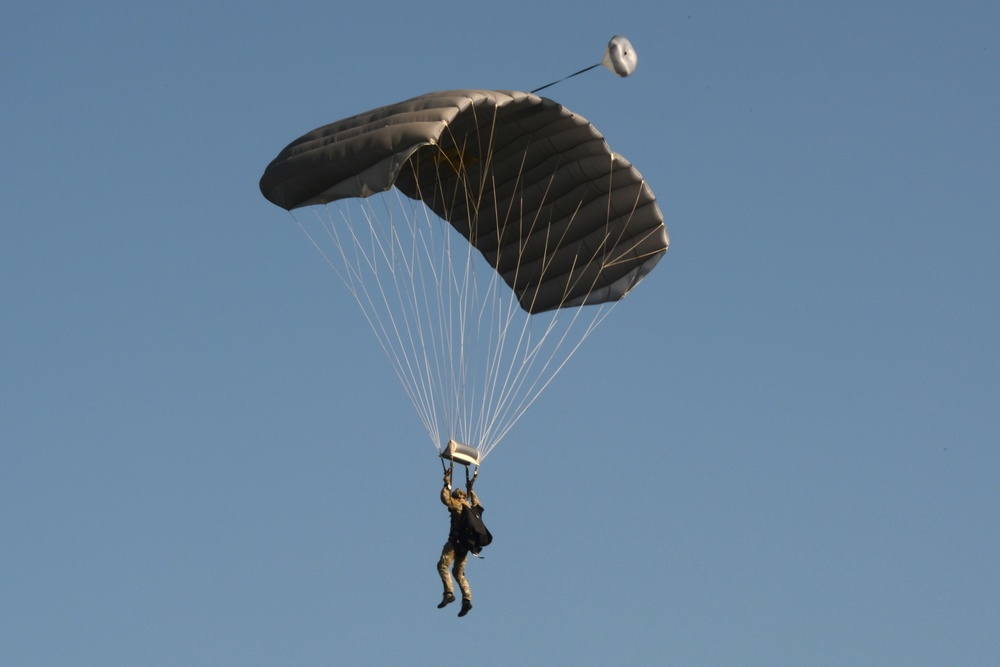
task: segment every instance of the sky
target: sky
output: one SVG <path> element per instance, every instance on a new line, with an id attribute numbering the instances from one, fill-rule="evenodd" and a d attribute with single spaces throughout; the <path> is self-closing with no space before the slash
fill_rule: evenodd
<path id="1" fill-rule="evenodd" d="M 0 620 L 5 665 L 428 665 L 459 660 L 484 665 L 994 665 L 1000 655 L 1000 425 L 1000 269 L 995 256 L 1000 243 L 1000 6 L 993 2 L 504 2 L 114 2 L 7 2 L 0 25 L 0 216 Z M 594 124 L 645 176 L 664 213 L 672 247 L 653 273 L 620 304 L 488 459 L 477 485 L 495 541 L 467 570 L 476 606 L 465 619 L 435 608 L 441 594 L 435 564 L 448 530 L 435 451 L 351 298 L 285 213 L 262 198 L 256 185 L 265 166 L 288 142 L 318 125 L 430 91 L 457 88 L 532 89 L 597 62 L 612 34 L 627 35 L 640 57 L 637 72 L 623 80 L 600 68 L 544 92 Z"/>

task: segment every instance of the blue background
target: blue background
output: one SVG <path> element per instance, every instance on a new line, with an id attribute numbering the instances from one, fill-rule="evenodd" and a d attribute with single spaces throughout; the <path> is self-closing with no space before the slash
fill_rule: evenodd
<path id="1" fill-rule="evenodd" d="M 474 659 L 476 664 L 879 665 L 995 665 L 1000 652 L 998 352 L 1000 211 L 1000 6 L 993 2 L 377 2 L 180 2 L 8 2 L 0 22 L 0 216 L 0 620 L 5 665 L 427 665 Z M 629 36 L 640 58 L 637 73 L 622 80 L 599 68 L 545 92 L 589 120 L 640 169 L 659 197 L 673 245 L 659 267 L 613 313 L 488 460 L 478 485 L 496 541 L 468 570 L 477 606 L 464 620 L 434 608 L 441 595 L 434 565 L 447 530 L 435 453 L 355 305 L 288 216 L 259 196 L 256 180 L 287 142 L 318 125 L 432 90 L 464 87 L 531 89 L 596 62 L 615 33 Z"/>

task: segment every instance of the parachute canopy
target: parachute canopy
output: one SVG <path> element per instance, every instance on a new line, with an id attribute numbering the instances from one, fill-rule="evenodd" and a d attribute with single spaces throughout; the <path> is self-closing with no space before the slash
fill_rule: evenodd
<path id="1" fill-rule="evenodd" d="M 476 248 L 516 294 L 521 308 L 530 313 L 619 300 L 645 277 L 668 249 L 668 237 L 656 199 L 638 171 L 624 158 L 611 150 L 601 135 L 588 121 L 549 99 L 518 91 L 457 90 L 431 93 L 364 113 L 319 128 L 292 142 L 269 164 L 259 183 L 266 199 L 287 210 L 349 198 L 366 197 L 395 187 L 411 199 L 418 200 L 451 225 Z M 635 67 L 634 52 L 624 38 L 614 38 L 608 52 L 617 54 L 611 69 L 623 77 Z"/>

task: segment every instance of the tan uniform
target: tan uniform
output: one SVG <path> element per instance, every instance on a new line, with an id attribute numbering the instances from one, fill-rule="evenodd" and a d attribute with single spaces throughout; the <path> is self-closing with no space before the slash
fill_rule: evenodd
<path id="1" fill-rule="evenodd" d="M 480 506 L 479 500 L 474 491 L 471 491 L 469 499 L 461 501 L 452 497 L 447 483 L 441 490 L 441 500 L 449 509 L 451 522 L 448 542 L 444 545 L 438 565 L 438 571 L 442 581 L 445 593 L 453 593 L 453 584 L 448 571 L 453 563 L 452 573 L 460 588 L 464 601 L 471 601 L 471 589 L 465 576 L 464 569 L 468 554 L 468 549 L 458 545 L 457 532 L 459 527 L 460 517 L 463 506 Z"/>

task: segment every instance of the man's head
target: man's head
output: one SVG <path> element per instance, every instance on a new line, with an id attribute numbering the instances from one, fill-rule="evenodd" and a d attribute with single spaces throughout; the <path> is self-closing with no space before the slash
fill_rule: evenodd
<path id="1" fill-rule="evenodd" d="M 455 488 L 452 492 L 452 497 L 457 500 L 462 501 L 466 500 L 466 495 L 464 491 L 460 488 Z"/>

